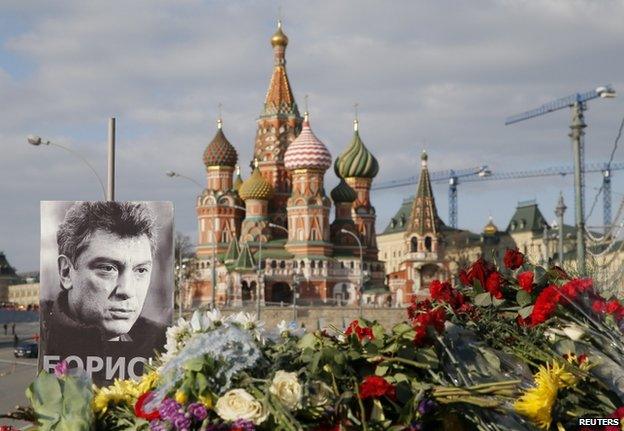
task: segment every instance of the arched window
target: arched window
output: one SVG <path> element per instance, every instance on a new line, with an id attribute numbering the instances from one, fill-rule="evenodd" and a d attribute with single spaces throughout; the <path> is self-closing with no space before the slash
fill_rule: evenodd
<path id="1" fill-rule="evenodd" d="M 297 261 L 293 261 L 293 268 L 297 268 L 298 267 L 298 263 Z"/>
<path id="2" fill-rule="evenodd" d="M 317 267 L 316 266 L 315 262 L 313 259 L 310 263 L 310 267 L 313 268 Z"/>
<path id="3" fill-rule="evenodd" d="M 354 261 L 351 261 L 350 264 L 350 268 L 353 269 L 354 269 Z"/>
<path id="4" fill-rule="evenodd" d="M 432 250 L 432 238 L 428 236 L 425 239 L 425 243 L 424 241 L 426 251 L 431 252 Z"/>
<path id="5" fill-rule="evenodd" d="M 300 261 L 300 266 L 302 269 L 305 268 L 305 263 L 302 259 L 302 261 Z"/>
<path id="6" fill-rule="evenodd" d="M 415 237 L 413 237 L 410 242 L 410 251 L 413 252 L 417 252 L 418 250 L 418 239 Z"/>
<path id="7" fill-rule="evenodd" d="M 277 267 L 277 262 L 274 260 L 272 260 L 270 266 L 271 264 L 271 268 L 274 269 Z"/>
<path id="8" fill-rule="evenodd" d="M 344 261 L 342 261 L 340 262 L 341 268 L 341 269 L 345 269 L 345 265 Z"/>
<path id="9" fill-rule="evenodd" d="M 287 266 L 286 265 L 285 261 L 281 260 L 283 261 L 280 261 L 279 267 L 282 269 L 283 269 Z"/>
<path id="10" fill-rule="evenodd" d="M 321 268 L 323 268 L 323 261 L 319 261 L 318 267 Z"/>

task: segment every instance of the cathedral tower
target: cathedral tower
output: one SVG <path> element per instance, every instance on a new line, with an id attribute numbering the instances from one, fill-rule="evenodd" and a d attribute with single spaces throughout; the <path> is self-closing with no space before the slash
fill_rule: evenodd
<path id="1" fill-rule="evenodd" d="M 354 122 L 354 135 L 348 148 L 335 160 L 334 169 L 337 176 L 342 179 L 356 192 L 357 197 L 352 206 L 352 217 L 366 251 L 367 259 L 377 261 L 378 257 L 375 228 L 376 212 L 370 201 L 370 190 L 373 178 L 377 175 L 379 168 L 378 162 L 365 146 L 360 137 L 358 129 L 358 122 L 357 118 Z"/>
<path id="2" fill-rule="evenodd" d="M 301 129 L 301 118 L 293 94 L 286 71 L 285 51 L 289 40 L 282 30 L 281 22 L 278 22 L 277 30 L 270 40 L 273 48 L 274 66 L 270 83 L 266 96 L 263 109 L 258 119 L 254 153 L 254 158 L 258 160 L 258 167 L 263 176 L 273 188 L 274 192 L 269 202 L 268 210 L 271 221 L 286 228 L 286 204 L 291 192 L 290 179 L 284 165 L 284 155 L 290 143 L 294 141 Z M 282 236 L 281 230 L 277 229 L 274 233 L 278 236 Z"/>
<path id="3" fill-rule="evenodd" d="M 258 167 L 256 166 L 251 176 L 244 181 L 240 187 L 238 192 L 240 196 L 245 202 L 246 213 L 245 218 L 242 223 L 240 239 L 241 243 L 254 242 L 258 242 L 265 243 L 271 239 L 271 229 L 269 225 L 268 208 L 268 203 L 273 193 L 273 188 L 269 182 L 263 177 Z"/>
<path id="4" fill-rule="evenodd" d="M 197 252 L 199 258 L 210 258 L 215 247 L 218 254 L 226 251 L 230 242 L 239 235 L 243 211 L 235 207 L 241 206 L 242 202 L 233 188 L 232 177 L 238 158 L 237 152 L 225 136 L 222 129 L 222 122 L 220 118 L 217 123 L 217 131 L 213 139 L 204 151 L 203 160 L 206 167 L 207 177 L 207 186 L 197 200 L 197 211 L 199 227 L 199 234 Z"/>
<path id="5" fill-rule="evenodd" d="M 324 173 L 331 165 L 331 155 L 323 143 L 315 136 L 310 127 L 306 112 L 301 133 L 290 145 L 285 154 L 285 166 L 292 179 L 292 191 L 287 203 L 288 225 L 288 241 L 286 245 L 287 250 L 297 256 L 330 256 L 332 252 L 332 245 L 330 239 L 329 213 L 331 204 L 324 191 Z"/>

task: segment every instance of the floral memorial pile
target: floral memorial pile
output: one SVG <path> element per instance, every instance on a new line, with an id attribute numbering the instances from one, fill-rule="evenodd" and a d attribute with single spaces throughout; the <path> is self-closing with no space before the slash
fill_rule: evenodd
<path id="1" fill-rule="evenodd" d="M 306 333 L 291 322 L 269 332 L 253 315 L 241 313 L 225 318 L 217 311 L 200 312 L 168 329 L 165 352 L 139 381 L 125 380 L 100 389 L 61 362 L 53 374 L 42 372 L 26 391 L 32 406 L 15 411 L 12 416 L 30 419 L 41 430 L 245 431 L 250 430 L 516 430 L 621 429 L 617 426 L 578 427 L 578 417 L 624 419 L 624 346 L 622 339 L 624 307 L 617 299 L 602 297 L 590 279 L 571 277 L 558 267 L 545 268 L 529 264 L 517 250 L 509 250 L 500 269 L 481 258 L 459 274 L 457 285 L 437 280 L 429 285 L 429 299 L 415 300 L 407 311 L 406 321 L 388 329 L 364 319 L 355 320 L 344 330 L 333 329 Z"/>

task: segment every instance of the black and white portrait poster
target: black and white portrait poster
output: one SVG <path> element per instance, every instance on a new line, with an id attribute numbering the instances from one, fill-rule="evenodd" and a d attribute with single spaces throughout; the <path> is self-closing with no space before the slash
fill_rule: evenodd
<path id="1" fill-rule="evenodd" d="M 65 360 L 70 369 L 82 369 L 99 385 L 110 383 L 114 379 L 136 378 L 142 374 L 144 366 L 165 343 L 166 328 L 171 322 L 173 311 L 173 206 L 171 202 L 90 202 L 42 201 L 41 206 L 41 272 L 40 277 L 41 343 L 38 367 L 51 372 L 59 362 Z"/>

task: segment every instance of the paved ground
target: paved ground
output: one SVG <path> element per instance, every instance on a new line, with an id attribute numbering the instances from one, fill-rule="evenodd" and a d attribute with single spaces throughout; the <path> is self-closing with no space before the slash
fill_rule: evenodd
<path id="1" fill-rule="evenodd" d="M 37 369 L 37 359 L 33 358 L 22 358 L 16 359 L 13 354 L 13 337 L 9 326 L 8 335 L 4 336 L 4 328 L 0 325 L 0 412 L 5 413 L 11 410 L 17 405 L 27 405 L 27 401 L 25 395 L 25 390 L 35 377 Z M 30 323 L 16 323 L 16 334 L 22 339 L 31 337 L 38 332 L 38 322 Z M 12 425 L 18 427 L 22 427 L 28 424 L 23 422 L 9 421 L 5 419 L 0 419 L 0 425 Z"/>

